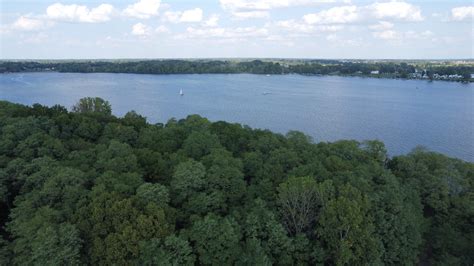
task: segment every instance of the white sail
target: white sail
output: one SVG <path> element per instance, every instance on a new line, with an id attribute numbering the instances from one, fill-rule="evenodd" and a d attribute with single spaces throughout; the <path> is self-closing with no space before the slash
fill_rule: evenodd
<path id="1" fill-rule="evenodd" d="M 184 95 L 183 91 L 184 90 L 180 89 L 180 94 L 181 96 Z"/>

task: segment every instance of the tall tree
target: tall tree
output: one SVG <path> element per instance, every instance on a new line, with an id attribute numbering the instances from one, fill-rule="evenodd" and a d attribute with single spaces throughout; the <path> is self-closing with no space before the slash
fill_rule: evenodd
<path id="1" fill-rule="evenodd" d="M 112 110 L 109 102 L 104 100 L 104 99 L 98 97 L 92 98 L 94 97 L 84 97 L 86 98 L 82 98 L 72 107 L 72 111 L 78 113 L 97 113 L 101 114 L 110 115 Z"/>

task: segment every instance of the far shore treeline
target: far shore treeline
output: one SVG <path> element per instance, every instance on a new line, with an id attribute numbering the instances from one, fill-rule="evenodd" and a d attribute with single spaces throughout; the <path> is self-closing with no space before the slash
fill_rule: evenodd
<path id="1" fill-rule="evenodd" d="M 299 59 L 277 59 L 255 60 L 234 59 L 230 60 L 197 59 L 191 60 L 170 60 L 30 60 L 26 61 L 16 60 L 0 61 L 0 73 L 19 72 L 42 72 L 46 71 L 84 73 L 125 73 L 148 74 L 208 74 L 217 73 L 221 74 L 230 73 L 273 74 L 333 75 L 364 76 L 369 77 L 415 79 L 459 81 L 467 82 L 474 81 L 474 61 L 412 61 L 406 62 L 395 60 L 376 61 L 364 60 L 321 60 Z"/>
<path id="2" fill-rule="evenodd" d="M 58 105 L 50 107 L 37 104 L 29 106 L 0 101 L 0 265 L 474 265 L 474 164 L 417 148 L 407 155 L 388 157 L 384 144 L 379 141 L 358 142 L 349 140 L 315 143 L 303 133 L 293 131 L 283 135 L 226 122 L 212 122 L 195 114 L 180 120 L 172 119 L 164 124 L 149 124 L 146 118 L 131 110 L 122 118 L 112 116 L 112 106 L 101 98 L 83 98 L 70 110 Z"/>

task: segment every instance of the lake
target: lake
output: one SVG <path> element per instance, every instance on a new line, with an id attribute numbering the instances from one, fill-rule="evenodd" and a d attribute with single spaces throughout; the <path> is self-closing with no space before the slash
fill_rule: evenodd
<path id="1" fill-rule="evenodd" d="M 16 73 L 12 74 L 0 74 L 0 99 L 23 104 L 40 103 L 46 105 L 60 104 L 70 108 L 80 97 L 93 96 L 101 97 L 111 102 L 114 115 L 121 116 L 132 109 L 147 117 L 149 122 L 165 122 L 172 117 L 183 118 L 190 114 L 199 114 L 213 121 L 222 120 L 241 123 L 256 128 L 263 128 L 282 133 L 292 130 L 299 130 L 313 137 L 315 142 L 348 139 L 362 140 L 379 139 L 385 143 L 390 155 L 406 154 L 419 144 L 432 150 L 469 161 L 474 161 L 474 85 L 439 81 L 402 80 L 323 76 L 230 74 L 172 75 L 51 73 Z M 178 95 L 181 88 L 184 96 Z"/>

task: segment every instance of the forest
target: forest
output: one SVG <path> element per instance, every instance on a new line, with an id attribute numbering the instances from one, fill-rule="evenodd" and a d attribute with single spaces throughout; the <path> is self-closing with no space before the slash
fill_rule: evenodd
<path id="1" fill-rule="evenodd" d="M 113 60 L 103 61 L 99 60 L 93 61 L 84 60 L 76 61 L 47 61 L 43 62 L 33 61 L 0 61 L 0 73 L 15 72 L 33 72 L 50 71 L 80 73 L 125 73 L 148 74 L 229 74 L 241 73 L 262 74 L 291 74 L 314 75 L 342 75 L 375 77 L 371 71 L 378 71 L 377 76 L 388 78 L 401 78 L 405 79 L 414 78 L 413 74 L 420 73 L 419 79 L 424 73 L 428 79 L 435 79 L 434 75 L 458 75 L 462 78 L 452 79 L 459 81 L 473 81 L 471 74 L 474 74 L 474 64 L 444 64 L 393 62 L 370 62 L 327 60 L 211 60 L 174 60 Z"/>
<path id="2" fill-rule="evenodd" d="M 122 117 L 112 115 L 112 105 L 100 98 L 82 98 L 70 109 L 62 106 L 22 105 L 0 100 L 0 265 L 383 265 L 474 265 L 474 164 L 445 156 L 419 147 L 405 155 L 389 157 L 383 143 L 376 140 L 360 142 L 349 140 L 317 143 L 301 132 L 291 131 L 284 135 L 223 121 L 212 122 L 195 114 L 179 120 L 171 119 L 165 123 L 149 124 L 146 118 L 132 110 Z"/>

